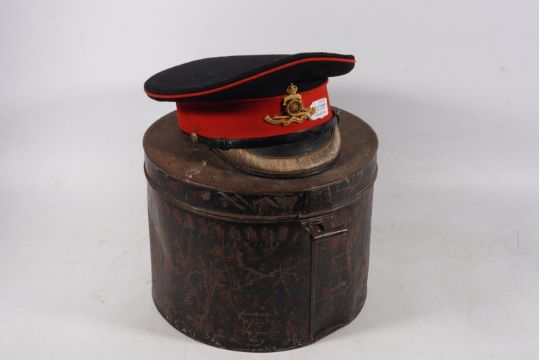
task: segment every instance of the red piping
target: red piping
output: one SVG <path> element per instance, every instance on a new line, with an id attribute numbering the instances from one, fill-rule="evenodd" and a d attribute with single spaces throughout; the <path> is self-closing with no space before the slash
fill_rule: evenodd
<path id="1" fill-rule="evenodd" d="M 162 95 L 149 92 L 145 90 L 146 94 L 151 97 L 155 98 L 164 99 L 180 99 L 184 98 L 210 94 L 214 93 L 239 85 L 264 76 L 283 69 L 299 64 L 307 62 L 320 61 L 327 61 L 338 62 L 355 63 L 355 59 L 333 58 L 320 57 L 311 58 L 301 59 L 285 64 L 276 67 L 248 77 L 222 86 L 215 88 L 192 93 L 185 94 L 169 95 Z"/>

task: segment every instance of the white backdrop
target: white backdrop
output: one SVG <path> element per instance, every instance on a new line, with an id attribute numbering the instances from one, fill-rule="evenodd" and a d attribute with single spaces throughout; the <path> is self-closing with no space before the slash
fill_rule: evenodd
<path id="1" fill-rule="evenodd" d="M 538 359 L 538 86 L 538 1 L 487 0 L 331 1 L 115 1 L 3 0 L 0 6 L 0 302 L 0 359 L 247 359 Z M 306 51 L 348 52 L 357 56 L 357 65 L 351 74 L 330 81 L 332 103 L 359 115 L 374 127 L 380 137 L 379 171 L 374 204 L 369 290 L 366 306 L 354 323 L 309 347 L 281 353 L 257 355 L 216 349 L 184 337 L 164 321 L 152 305 L 142 142 L 144 130 L 161 115 L 174 109 L 173 104 L 153 102 L 144 95 L 142 85 L 146 78 L 162 69 L 198 58 L 231 54 L 290 53 Z"/>

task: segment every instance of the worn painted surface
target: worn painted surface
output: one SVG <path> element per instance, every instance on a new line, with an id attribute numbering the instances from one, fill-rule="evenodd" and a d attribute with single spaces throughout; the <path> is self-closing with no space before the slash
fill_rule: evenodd
<path id="1" fill-rule="evenodd" d="M 377 140 L 372 130 L 359 119 L 345 112 L 341 124 L 344 141 L 339 161 L 325 173 L 304 179 L 284 180 L 270 180 L 241 173 L 225 164 L 206 148 L 189 143 L 175 131 L 175 117 L 170 114 L 156 122 L 145 135 L 145 170 L 148 180 L 148 201 L 152 263 L 153 297 L 158 310 L 177 329 L 198 340 L 224 348 L 249 351 L 273 351 L 306 345 L 352 321 L 361 309 L 365 300 L 369 258 L 370 225 L 373 184 L 376 173 L 375 155 Z"/>

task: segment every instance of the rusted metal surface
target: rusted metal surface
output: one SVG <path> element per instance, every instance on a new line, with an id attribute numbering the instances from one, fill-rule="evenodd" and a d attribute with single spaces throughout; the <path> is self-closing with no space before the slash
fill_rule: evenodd
<path id="1" fill-rule="evenodd" d="M 260 178 L 243 173 L 226 164 L 204 146 L 190 143 L 178 133 L 174 112 L 156 122 L 146 133 L 144 143 L 146 157 L 145 170 L 148 181 L 148 201 L 152 264 L 153 298 L 158 310 L 174 327 L 197 340 L 223 348 L 248 351 L 275 351 L 307 345 L 353 320 L 364 305 L 368 271 L 371 209 L 376 166 L 377 139 L 374 133 L 363 121 L 344 111 L 340 125 L 343 136 L 342 150 L 337 162 L 325 172 L 308 178 L 281 180 Z"/>

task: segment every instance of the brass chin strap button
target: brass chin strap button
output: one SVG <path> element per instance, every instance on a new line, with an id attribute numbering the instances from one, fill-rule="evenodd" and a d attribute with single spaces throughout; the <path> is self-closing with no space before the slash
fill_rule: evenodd
<path id="1" fill-rule="evenodd" d="M 197 143 L 199 139 L 198 140 L 198 136 L 194 131 L 190 136 L 192 143 Z"/>

